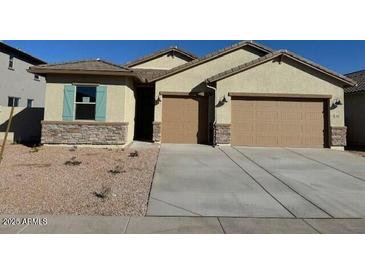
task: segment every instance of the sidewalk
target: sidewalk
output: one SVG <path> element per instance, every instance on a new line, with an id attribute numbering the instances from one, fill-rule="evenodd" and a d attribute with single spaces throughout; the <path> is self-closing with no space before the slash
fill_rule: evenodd
<path id="1" fill-rule="evenodd" d="M 324 233 L 337 234 L 361 234 L 365 233 L 365 219 L 320 219 L 266 218 L 236 218 L 214 217 L 148 217 L 84 216 L 21 216 L 1 215 L 0 234 L 8 233 L 31 234 L 36 234 L 40 233 L 47 234 L 225 234 L 302 234 Z M 25 221 L 29 224 L 7 225 L 3 224 L 4 218 L 17 218 L 16 220 L 20 222 L 25 222 L 24 218 L 32 218 Z M 47 224 L 42 224 L 41 219 L 46 218 Z"/>

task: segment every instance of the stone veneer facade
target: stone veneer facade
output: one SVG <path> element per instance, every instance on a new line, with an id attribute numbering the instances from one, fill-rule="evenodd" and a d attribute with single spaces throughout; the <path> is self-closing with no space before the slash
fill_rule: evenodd
<path id="1" fill-rule="evenodd" d="M 215 124 L 214 127 L 214 144 L 230 144 L 231 142 L 231 125 L 229 124 Z"/>
<path id="2" fill-rule="evenodd" d="M 153 141 L 156 142 L 161 142 L 161 122 L 153 122 Z"/>
<path id="3" fill-rule="evenodd" d="M 80 144 L 93 145 L 123 145 L 127 143 L 128 123 L 116 123 L 76 121 L 69 122 L 61 121 L 63 122 L 55 121 L 42 121 L 42 129 L 41 144 L 59 144 L 76 145 Z"/>
<path id="4" fill-rule="evenodd" d="M 347 141 L 346 137 L 347 133 L 347 127 L 331 127 L 331 146 L 345 146 L 347 145 Z"/>

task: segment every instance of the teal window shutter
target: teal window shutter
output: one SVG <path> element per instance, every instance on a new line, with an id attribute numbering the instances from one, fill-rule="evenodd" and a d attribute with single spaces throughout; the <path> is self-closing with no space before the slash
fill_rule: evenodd
<path id="1" fill-rule="evenodd" d="M 100 121 L 105 121 L 106 119 L 106 113 L 107 95 L 107 87 L 105 86 L 98 86 L 96 90 L 96 109 L 95 114 L 96 112 L 95 119 L 95 120 Z"/>
<path id="2" fill-rule="evenodd" d="M 64 121 L 72 121 L 74 118 L 74 104 L 76 87 L 72 85 L 65 85 L 64 88 L 63 110 L 63 114 L 62 117 Z"/>

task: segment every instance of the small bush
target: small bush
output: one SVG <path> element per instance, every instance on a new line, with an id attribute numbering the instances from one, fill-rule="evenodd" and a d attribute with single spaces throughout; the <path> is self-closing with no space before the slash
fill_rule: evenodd
<path id="1" fill-rule="evenodd" d="M 39 148 L 37 147 L 32 147 L 29 152 L 31 153 L 35 153 L 39 151 Z"/>
<path id="2" fill-rule="evenodd" d="M 134 158 L 132 157 L 138 157 L 139 155 L 138 151 L 136 149 L 135 151 L 130 153 L 129 156 L 130 157 Z"/>
<path id="3" fill-rule="evenodd" d="M 102 199 L 106 199 L 107 197 L 111 192 L 111 187 L 109 187 L 103 186 L 99 192 L 98 191 L 94 191 L 93 194 L 95 196 L 98 198 Z"/>
<path id="4" fill-rule="evenodd" d="M 64 165 L 71 166 L 78 166 L 83 162 L 79 161 L 78 160 L 77 162 L 76 157 L 72 157 L 71 160 L 66 161 L 64 164 Z"/>

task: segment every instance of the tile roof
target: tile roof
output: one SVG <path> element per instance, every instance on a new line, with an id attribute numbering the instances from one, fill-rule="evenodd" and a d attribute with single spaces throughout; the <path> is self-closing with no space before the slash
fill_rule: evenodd
<path id="1" fill-rule="evenodd" d="M 352 79 L 357 82 L 357 85 L 353 87 L 347 88 L 346 87 L 345 92 L 346 94 L 358 92 L 364 92 L 365 90 L 365 70 L 360 70 L 362 71 L 351 72 L 353 73 L 346 74 L 346 76 Z"/>
<path id="2" fill-rule="evenodd" d="M 165 78 L 169 76 L 185 70 L 203 63 L 216 58 L 220 57 L 220 56 L 230 52 L 246 46 L 250 46 L 258 49 L 264 52 L 265 53 L 269 53 L 273 52 L 273 50 L 265 46 L 255 42 L 251 41 L 242 41 L 225 48 L 224 48 L 212 53 L 210 53 L 200 58 L 196 59 L 167 71 L 166 72 L 166 73 L 159 76 L 155 78 L 150 80 L 150 81 L 154 81 L 159 80 Z"/>
<path id="3" fill-rule="evenodd" d="M 256 66 L 269 61 L 276 58 L 280 56 L 285 56 L 302 63 L 316 70 L 326 74 L 343 82 L 348 86 L 353 86 L 357 83 L 351 79 L 321 66 L 298 55 L 294 53 L 290 52 L 286 50 L 280 50 L 271 53 L 259 58 L 231 69 L 218 74 L 207 79 L 207 82 L 215 82 L 228 77 Z"/>
<path id="4" fill-rule="evenodd" d="M 147 83 L 148 82 L 152 79 L 164 74 L 165 73 L 169 70 L 155 69 L 137 69 L 133 68 L 132 71 L 140 75 L 140 77 L 144 79 Z"/>
<path id="5" fill-rule="evenodd" d="M 48 64 L 40 65 L 32 67 L 32 69 L 37 69 L 58 70 L 70 70 L 103 71 L 108 71 L 123 72 L 130 71 L 130 69 L 104 60 L 98 59 L 92 59 L 90 60 L 82 60 L 67 62 Z"/>
<path id="6" fill-rule="evenodd" d="M 177 52 L 187 57 L 191 60 L 193 60 L 197 59 L 197 56 L 185 50 L 175 47 L 168 47 L 170 48 L 163 49 L 153 53 L 129 62 L 124 65 L 124 66 L 129 67 L 137 65 L 153 59 L 171 52 Z"/>
<path id="7" fill-rule="evenodd" d="M 31 63 L 35 65 L 42 64 L 46 64 L 46 62 L 28 53 L 16 48 L 9 45 L 1 41 L 0 42 L 0 48 L 7 50 L 9 52 L 15 53 L 27 60 Z"/>

